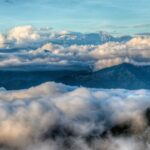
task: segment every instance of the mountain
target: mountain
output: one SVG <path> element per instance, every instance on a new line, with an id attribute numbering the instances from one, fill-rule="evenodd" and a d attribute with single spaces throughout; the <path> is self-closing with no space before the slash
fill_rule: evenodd
<path id="1" fill-rule="evenodd" d="M 80 45 L 98 45 L 103 44 L 109 42 L 126 42 L 132 39 L 132 37 L 130 36 L 125 36 L 115 37 L 105 32 L 101 32 L 103 31 L 96 33 L 86 33 L 70 32 L 62 34 L 55 35 L 50 41 L 51 42 L 55 44 L 66 45 L 71 45 L 75 44 Z"/>
<path id="2" fill-rule="evenodd" d="M 124 64 L 119 65 L 104 69 L 96 72 L 93 72 L 89 70 L 85 71 L 77 71 L 61 70 L 51 71 L 47 70 L 37 71 L 29 71 L 1 70 L 0 73 L 0 87 L 3 87 L 9 90 L 18 89 L 23 89 L 38 85 L 45 82 L 52 81 L 63 83 L 68 85 L 79 86 L 83 86 L 93 88 L 115 88 L 136 89 L 150 89 L 150 66 L 136 66 L 129 64 L 124 63 Z"/>
<path id="3" fill-rule="evenodd" d="M 66 78 L 63 78 L 63 81 L 65 84 L 74 85 L 79 85 L 87 87 L 96 88 L 116 88 L 135 89 L 150 89 L 150 66 L 135 66 L 131 64 L 123 63 L 125 64 L 122 64 L 108 68 L 106 68 L 96 72 L 91 72 L 83 74 L 81 74 L 77 76 L 73 74 L 71 76 L 67 76 L 66 79 L 68 80 L 64 80 Z"/>
<path id="4" fill-rule="evenodd" d="M 7 48 L 7 52 L 21 51 L 22 50 L 36 49 L 42 46 L 47 43 L 49 43 L 61 45 L 67 46 L 76 45 L 100 45 L 104 44 L 108 42 L 127 42 L 133 38 L 132 36 L 112 36 L 111 34 L 101 31 L 102 32 L 89 33 L 73 32 L 69 32 L 65 31 L 67 32 L 51 33 L 45 34 L 41 34 L 41 38 L 38 40 L 33 41 L 31 42 L 29 41 L 23 44 L 17 44 L 13 41 L 7 41 L 3 43 L 6 46 L 1 48 L 0 47 L 0 52 L 5 52 Z"/>

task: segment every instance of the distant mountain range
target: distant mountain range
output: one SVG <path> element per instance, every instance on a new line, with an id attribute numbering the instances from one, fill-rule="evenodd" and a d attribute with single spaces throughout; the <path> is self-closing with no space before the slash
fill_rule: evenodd
<path id="1" fill-rule="evenodd" d="M 3 43 L 7 47 L 0 48 L 0 51 L 4 52 L 2 51 L 6 49 L 7 49 L 8 52 L 17 51 L 15 50 L 33 49 L 38 48 L 43 45 L 47 43 L 51 43 L 61 45 L 67 46 L 76 45 L 101 45 L 108 42 L 126 42 L 132 39 L 134 37 L 130 36 L 126 35 L 127 36 L 114 36 L 106 32 L 100 31 L 101 32 L 90 33 L 72 32 L 59 33 L 51 34 L 50 33 L 45 35 L 41 35 L 41 39 L 30 42 L 25 43 L 22 45 L 21 43 L 20 45 L 10 41 L 7 41 Z"/>
<path id="2" fill-rule="evenodd" d="M 119 65 L 108 68 L 106 68 L 96 72 L 93 72 L 89 70 L 85 71 L 75 71 L 63 70 L 51 71 L 47 70 L 37 71 L 29 71 L 1 70 L 0 73 L 0 87 L 3 87 L 9 90 L 18 89 L 23 89 L 38 85 L 45 82 L 52 81 L 63 83 L 68 85 L 79 86 L 83 86 L 93 88 L 115 88 L 136 89 L 150 89 L 150 66 L 136 66 L 129 64 L 124 63 L 124 64 Z"/>
<path id="3" fill-rule="evenodd" d="M 126 42 L 133 38 L 130 36 L 125 36 L 115 37 L 105 32 L 101 32 L 103 31 L 96 33 L 85 33 L 71 32 L 67 32 L 69 33 L 55 35 L 50 41 L 51 42 L 55 44 L 71 45 L 75 44 L 80 45 L 98 45 L 103 44 L 109 42 Z"/>

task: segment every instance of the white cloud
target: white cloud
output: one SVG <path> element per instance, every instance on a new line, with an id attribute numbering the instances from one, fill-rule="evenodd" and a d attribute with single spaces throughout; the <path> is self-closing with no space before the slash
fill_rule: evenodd
<path id="1" fill-rule="evenodd" d="M 0 48 L 4 48 L 5 46 L 5 40 L 6 40 L 3 34 L 0 33 Z"/>
<path id="2" fill-rule="evenodd" d="M 54 67 L 59 69 L 60 68 L 82 68 L 90 67 L 94 70 L 99 70 L 104 68 L 109 67 L 123 63 L 130 63 L 136 65 L 150 65 L 150 37 L 136 37 L 127 42 L 108 42 L 104 44 L 98 45 L 78 45 L 74 44 L 66 45 L 65 41 L 71 39 L 69 40 L 75 39 L 80 40 L 80 34 L 71 32 L 63 32 L 57 33 L 47 29 L 36 30 L 31 26 L 20 26 L 12 29 L 10 31 L 6 37 L 0 34 L 0 47 L 7 48 L 23 47 L 28 50 L 18 50 L 8 53 L 6 49 L 6 54 L 4 50 L 1 54 L 3 57 L 1 58 L 0 67 L 26 66 L 29 68 L 32 66 L 36 67 L 40 66 L 52 68 Z M 62 40 L 63 38 L 64 43 L 59 44 L 54 44 L 56 41 L 54 40 Z M 30 47 L 34 46 L 39 48 L 30 49 Z"/>
<path id="3" fill-rule="evenodd" d="M 93 70 L 97 70 L 116 65 L 123 63 L 130 63 L 136 65 L 149 65 L 150 63 L 150 51 L 149 38 L 143 38 L 137 37 L 126 43 L 122 43 L 116 42 L 112 43 L 108 43 L 101 45 L 96 46 L 94 45 L 87 45 L 81 46 L 77 45 L 73 45 L 66 47 L 62 45 L 57 45 L 50 43 L 46 44 L 40 48 L 39 48 L 35 50 L 28 51 L 26 54 L 26 61 L 28 57 L 32 58 L 32 64 L 33 62 L 37 62 L 45 64 L 52 64 L 64 66 L 62 62 L 65 62 L 64 67 L 68 65 L 79 66 L 94 66 Z M 25 62 L 22 58 L 22 63 L 26 63 Z M 29 59 L 29 63 L 31 62 Z"/>
<path id="4" fill-rule="evenodd" d="M 46 83 L 36 87 L 24 90 L 16 91 L 7 91 L 3 89 L 0 90 L 0 128 L 1 132 L 0 137 L 0 142 L 4 148 L 11 150 L 16 148 L 22 150 L 35 150 L 33 149 L 45 150 L 49 149 L 56 150 L 61 148 L 65 150 L 67 145 L 63 142 L 68 142 L 74 150 L 81 149 L 95 150 L 95 148 L 99 150 L 120 150 L 128 149 L 135 150 L 139 149 L 148 150 L 149 139 L 147 136 L 149 132 L 147 119 L 145 113 L 150 104 L 149 99 L 150 95 L 148 90 L 129 91 L 127 90 L 115 90 L 91 89 L 66 86 L 62 84 L 57 84 L 52 82 L 50 83 Z M 109 130 L 116 125 L 123 125 L 127 123 L 129 124 L 129 132 L 125 137 L 123 131 L 121 136 L 115 136 L 110 133 L 109 137 L 104 138 L 100 136 L 103 132 Z M 91 135 L 91 141 L 89 141 L 85 138 Z"/>
<path id="5" fill-rule="evenodd" d="M 29 43 L 32 43 L 36 41 L 36 42 L 40 39 L 40 35 L 38 33 L 33 27 L 28 25 L 29 26 L 19 26 L 14 28 L 9 31 L 7 38 L 7 40 L 11 42 L 12 43 L 16 44 L 17 45 L 25 45 Z"/>
<path id="6" fill-rule="evenodd" d="M 117 43 L 108 43 L 98 46 L 92 51 L 91 50 L 91 55 L 98 60 L 95 64 L 95 69 L 98 70 L 107 67 L 123 63 L 129 63 L 137 65 L 149 65 L 150 59 L 150 38 L 135 37 L 128 42 L 124 43 L 115 42 Z"/>

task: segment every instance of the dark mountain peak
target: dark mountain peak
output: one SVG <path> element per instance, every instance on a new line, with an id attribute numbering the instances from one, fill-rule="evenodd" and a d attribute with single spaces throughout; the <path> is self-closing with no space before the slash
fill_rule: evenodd
<path id="1" fill-rule="evenodd" d="M 5 88 L 10 90 L 15 89 L 22 89 L 27 88 L 38 85 L 45 82 L 53 81 L 66 84 L 68 85 L 77 86 L 81 86 L 93 88 L 115 88 L 136 89 L 150 89 L 150 66 L 136 66 L 131 64 L 125 63 L 118 65 L 100 70 L 96 72 L 93 72 L 85 70 L 73 70 L 75 71 L 69 70 L 42 70 L 38 71 L 34 70 L 30 71 L 12 70 L 1 70 L 0 73 L 0 87 L 5 87 Z"/>
<path id="2" fill-rule="evenodd" d="M 95 72 L 96 73 L 102 72 L 113 71 L 126 70 L 130 70 L 131 68 L 131 70 L 135 68 L 137 68 L 139 67 L 129 63 L 121 63 L 123 64 L 116 65 L 102 69 Z"/>

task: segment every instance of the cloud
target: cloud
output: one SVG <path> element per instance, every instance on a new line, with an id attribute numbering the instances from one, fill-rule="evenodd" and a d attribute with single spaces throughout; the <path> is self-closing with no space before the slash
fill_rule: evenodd
<path id="1" fill-rule="evenodd" d="M 130 36 L 122 37 L 119 38 L 115 37 L 112 36 L 107 33 L 103 32 L 95 33 L 82 33 L 78 32 L 64 31 L 56 32 L 52 30 L 53 29 L 47 27 L 43 28 L 37 29 L 29 25 L 25 25 L 27 26 L 18 26 L 11 29 L 10 29 L 6 35 L 5 40 L 5 48 L 27 48 L 29 47 L 36 48 L 45 44 L 48 42 L 50 42 L 61 45 L 71 45 L 75 44 L 80 45 L 92 45 L 90 44 L 96 45 L 105 43 L 110 41 L 114 41 L 121 40 L 122 42 L 127 41 L 132 38 Z"/>
<path id="2" fill-rule="evenodd" d="M 1 59 L 0 66 L 1 68 L 10 67 L 17 67 L 24 68 L 24 66 L 29 69 L 38 69 L 38 67 L 46 68 L 53 69 L 51 68 L 64 69 L 81 69 L 90 68 L 95 71 L 123 63 L 130 63 L 136 65 L 150 65 L 150 37 L 138 36 L 133 38 L 125 37 L 119 37 L 115 38 L 111 36 L 106 33 L 94 33 L 88 34 L 64 31 L 60 32 L 54 32 L 48 28 L 37 30 L 30 26 L 20 26 L 14 28 L 9 31 L 7 35 L 0 34 L 0 45 L 3 50 L 1 53 Z M 101 43 L 95 44 L 99 41 L 106 41 Z M 93 44 L 89 44 L 88 40 L 90 37 L 90 43 L 95 43 Z"/>
<path id="3" fill-rule="evenodd" d="M 150 46 L 149 41 L 150 43 L 150 39 L 149 37 L 145 38 L 140 37 L 136 37 L 125 43 L 118 43 L 120 42 L 114 43 L 107 43 L 103 45 L 98 46 L 95 50 L 90 53 L 94 56 L 92 57 L 94 57 L 98 59 L 98 60 L 96 63 L 96 69 L 100 69 L 118 64 L 125 63 L 130 63 L 136 65 L 149 65 L 150 57 Z"/>
<path id="4" fill-rule="evenodd" d="M 27 43 L 30 43 L 31 44 L 36 41 L 37 42 L 39 40 L 40 36 L 35 29 L 31 26 L 19 26 L 17 27 L 16 27 L 10 30 L 8 35 L 7 40 L 11 42 L 11 43 L 15 43 L 17 45 L 23 45 Z"/>
<path id="5" fill-rule="evenodd" d="M 0 33 L 0 48 L 4 48 L 5 46 L 5 39 L 4 35 Z"/>
<path id="6" fill-rule="evenodd" d="M 133 28 L 149 28 L 150 26 L 150 24 L 136 24 L 138 25 L 134 25 Z"/>
<path id="7" fill-rule="evenodd" d="M 1 32 L 0 34 L 0 38 L 4 44 L 3 48 L 5 49 L 16 48 L 22 48 L 37 47 L 46 42 L 51 39 L 50 38 L 50 37 L 53 32 L 52 32 L 51 28 L 45 28 L 37 29 L 30 25 L 27 25 L 23 26 L 17 26 L 9 30 L 7 34 L 6 32 L 5 38 L 4 36 Z"/>
<path id="8" fill-rule="evenodd" d="M 104 29 L 138 29 L 143 28 L 141 29 L 145 28 L 149 28 L 150 26 L 150 24 L 146 23 L 148 24 L 140 24 L 126 25 L 112 25 L 108 24 L 99 26 Z"/>
<path id="9" fill-rule="evenodd" d="M 68 46 L 49 43 L 48 43 L 37 49 L 33 49 L 16 51 L 12 53 L 6 53 L 4 52 L 2 56 L 0 65 L 1 67 L 26 66 L 30 69 L 33 67 L 35 68 L 42 65 L 42 66 L 47 68 L 47 67 L 51 68 L 56 67 L 64 69 L 65 68 L 70 68 L 74 69 L 76 68 L 81 69 L 85 68 L 89 69 L 90 68 L 94 70 L 99 70 L 104 68 L 109 67 L 123 63 L 130 63 L 136 65 L 149 65 L 150 63 L 150 39 L 148 38 L 137 37 L 135 38 L 134 38 L 128 42 L 124 43 L 120 42 L 109 42 L 105 44 L 101 45 L 74 45 Z"/>
<path id="10" fill-rule="evenodd" d="M 148 90 L 129 91 L 127 90 L 117 90 L 89 89 L 81 87 L 72 87 L 50 82 L 51 83 L 46 83 L 39 86 L 24 90 L 16 91 L 7 91 L 4 89 L 0 89 L 0 131 L 1 129 L 0 139 L 1 149 L 5 149 L 10 150 L 14 149 L 27 150 L 32 150 L 36 149 L 41 150 L 53 149 L 51 150 L 64 149 L 69 149 L 71 148 L 75 150 L 80 149 L 94 150 L 95 148 L 99 150 L 120 150 L 128 149 L 135 150 L 139 149 L 148 150 L 149 139 L 147 136 L 149 133 L 149 108 L 150 104 L 149 99 L 150 95 Z M 124 128 L 124 126 L 129 125 L 124 130 Z M 119 134 L 116 134 L 117 130 L 119 130 Z"/>

